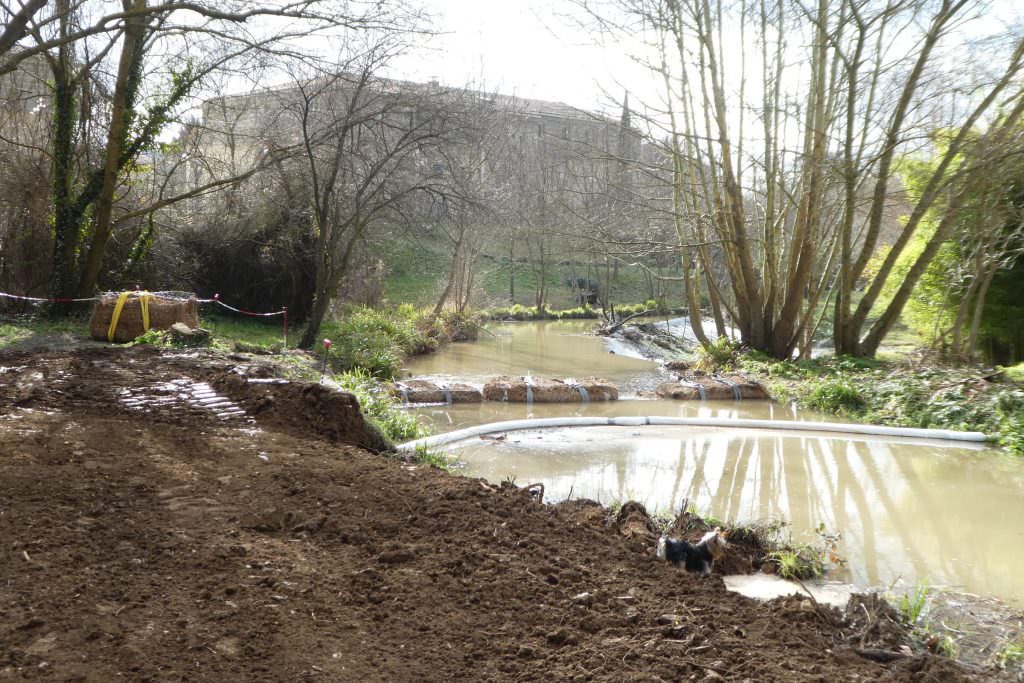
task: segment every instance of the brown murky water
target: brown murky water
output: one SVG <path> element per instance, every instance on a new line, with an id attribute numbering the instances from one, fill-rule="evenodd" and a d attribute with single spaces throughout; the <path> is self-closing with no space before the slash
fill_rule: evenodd
<path id="1" fill-rule="evenodd" d="M 1019 575 L 1024 562 L 1024 463 L 996 449 L 935 441 L 888 440 L 880 438 L 706 428 L 658 427 L 596 427 L 513 432 L 503 441 L 475 439 L 452 447 L 467 474 L 497 482 L 510 477 L 521 483 L 544 481 L 547 500 L 584 496 L 609 503 L 631 499 L 642 501 L 651 511 L 669 512 L 687 498 L 701 511 L 729 521 L 788 520 L 798 540 L 812 540 L 819 524 L 843 534 L 841 553 L 849 560 L 846 569 L 832 577 L 863 587 L 893 586 L 897 594 L 919 582 L 1003 598 L 1024 606 L 1024 582 Z M 553 376 L 603 375 L 638 388 L 662 380 L 654 364 L 607 353 L 602 340 L 572 335 L 581 325 L 524 323 L 490 343 L 447 350 L 414 367 L 415 373 L 478 380 L 503 372 Z M 664 415 L 819 420 L 823 417 L 767 402 L 678 402 L 658 400 L 630 400 L 606 403 L 562 405 L 484 404 L 424 407 L 419 410 L 440 431 L 501 420 L 568 415 Z M 531 355 L 528 339 L 545 349 Z"/>
<path id="2" fill-rule="evenodd" d="M 412 359 L 406 368 L 417 377 L 429 377 L 483 383 L 485 379 L 503 374 L 522 375 L 557 378 L 598 376 L 613 380 L 622 392 L 633 393 L 640 389 L 648 389 L 668 377 L 655 362 L 629 356 L 629 349 L 590 334 L 594 326 L 594 320 L 574 320 L 497 324 L 488 326 L 489 333 L 482 333 L 477 343 L 453 343 L 440 352 Z"/>

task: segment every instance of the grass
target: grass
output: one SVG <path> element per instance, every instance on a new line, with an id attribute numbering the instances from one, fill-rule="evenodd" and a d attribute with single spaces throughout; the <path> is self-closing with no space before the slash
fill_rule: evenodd
<path id="1" fill-rule="evenodd" d="M 1007 378 L 1011 381 L 1020 384 L 1024 384 L 1024 363 L 1018 363 L 1018 364 L 1004 368 L 1003 371 Z"/>
<path id="2" fill-rule="evenodd" d="M 595 319 L 602 317 L 602 312 L 598 309 L 588 305 L 565 309 L 545 308 L 541 311 L 535 306 L 525 306 L 517 304 L 510 306 L 496 307 L 483 310 L 481 314 L 485 319 L 504 321 L 512 320 L 517 321 L 542 320 Z M 620 318 L 646 311 L 665 314 L 683 314 L 683 309 L 665 310 L 660 310 L 659 303 L 653 300 L 648 300 L 642 303 L 614 305 L 615 315 Z"/>
<path id="3" fill-rule="evenodd" d="M 58 318 L 30 315 L 20 315 L 0 318 L 0 350 L 29 349 L 43 347 L 58 347 L 72 343 L 79 343 L 89 338 L 88 317 L 80 315 Z"/>
<path id="4" fill-rule="evenodd" d="M 907 623 L 912 625 L 917 624 L 920 619 L 924 615 L 927 604 L 930 590 L 927 582 L 922 582 L 917 584 L 913 592 L 909 593 L 904 593 L 897 602 L 898 611 L 902 619 Z"/>
<path id="5" fill-rule="evenodd" d="M 384 296 L 390 302 L 407 302 L 419 307 L 432 306 L 448 273 L 450 259 L 448 247 L 438 240 L 430 237 L 410 239 L 405 235 L 391 237 L 374 246 L 374 255 L 387 261 L 389 271 L 384 280 Z M 525 262 L 516 262 L 514 275 L 515 301 L 509 302 L 510 281 L 512 266 L 506 254 L 489 253 L 477 259 L 475 278 L 477 289 L 474 305 L 487 307 L 498 304 L 532 306 L 536 303 L 537 273 Z M 547 306 L 553 309 L 570 309 L 578 304 L 573 289 L 566 283 L 570 278 L 588 277 L 587 268 L 578 264 L 574 267 L 565 260 L 550 265 L 545 278 Z M 644 268 L 622 264 L 612 279 L 613 300 L 640 302 L 649 298 L 651 294 Z M 673 282 L 669 284 L 668 304 L 677 309 L 684 304 L 681 284 Z M 603 267 L 599 273 L 591 270 L 590 277 L 604 283 L 605 275 Z M 665 269 L 665 275 L 678 276 L 677 270 Z"/>
<path id="6" fill-rule="evenodd" d="M 402 442 L 416 439 L 428 434 L 427 428 L 418 421 L 414 413 L 404 410 L 398 401 L 391 396 L 384 384 L 365 370 L 359 368 L 334 375 L 335 381 L 343 388 L 356 396 L 364 416 L 371 420 L 391 442 Z"/>
<path id="7" fill-rule="evenodd" d="M 1010 670 L 1017 670 L 1024 673 L 1024 641 L 1007 643 L 999 652 L 996 656 L 996 661 L 999 667 Z"/>
<path id="8" fill-rule="evenodd" d="M 454 461 L 452 457 L 439 450 L 432 450 L 425 446 L 421 445 L 416 447 L 412 460 L 418 464 L 424 465 L 447 471 L 450 471 Z"/>
<path id="9" fill-rule="evenodd" d="M 215 347 L 232 349 L 238 344 L 268 351 L 283 348 L 283 325 L 280 317 L 268 318 L 269 322 L 264 322 L 260 319 L 244 319 L 219 315 L 204 315 L 200 322 L 201 326 L 212 331 Z M 300 330 L 289 330 L 289 346 L 294 348 L 300 336 Z"/>
<path id="10" fill-rule="evenodd" d="M 824 567 L 819 555 L 810 546 L 801 545 L 796 548 L 781 549 L 768 553 L 767 558 L 775 564 L 778 575 L 783 578 L 789 580 L 797 579 L 802 580 L 820 578 L 824 573 Z"/>

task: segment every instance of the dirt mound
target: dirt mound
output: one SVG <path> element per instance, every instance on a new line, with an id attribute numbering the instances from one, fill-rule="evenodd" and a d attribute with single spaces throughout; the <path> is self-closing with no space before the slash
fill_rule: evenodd
<path id="1" fill-rule="evenodd" d="M 0 614 L 0 675 L 53 680 L 398 681 L 571 680 L 608 681 L 749 680 L 753 681 L 964 680 L 963 670 L 930 656 L 907 656 L 890 648 L 890 661 L 850 640 L 852 628 L 796 598 L 760 604 L 726 590 L 719 577 L 687 574 L 653 559 L 652 535 L 627 539 L 599 505 L 577 501 L 550 507 L 511 484 L 497 486 L 382 456 L 333 440 L 334 416 L 352 404 L 317 387 L 249 383 L 232 388 L 208 356 L 106 348 L 97 351 L 0 358 Z M 225 399 L 244 409 L 244 415 L 220 419 L 209 407 Z M 620 522 L 646 528 L 642 506 L 627 506 Z M 34 387 L 21 405 L 14 405 L 11 388 L 17 383 Z M 152 401 L 125 405 L 123 392 Z"/>
<path id="2" fill-rule="evenodd" d="M 410 379 L 395 383 L 392 387 L 392 395 L 408 403 L 478 403 L 484 399 L 480 389 L 464 383 L 454 383 L 446 384 L 420 379 Z"/>
<path id="3" fill-rule="evenodd" d="M 261 381 L 262 378 L 249 378 L 237 372 L 226 372 L 214 378 L 213 385 L 235 399 L 246 412 L 259 417 L 260 421 L 281 430 L 302 435 L 315 434 L 331 441 L 354 444 L 375 452 L 387 451 L 391 446 L 378 429 L 361 414 L 357 399 L 353 394 L 318 384 L 296 383 L 284 381 Z"/>
<path id="4" fill-rule="evenodd" d="M 689 374 L 674 382 L 664 383 L 655 389 L 657 397 L 680 400 L 768 400 L 770 396 L 765 388 L 759 383 L 751 379 L 737 375 L 712 376 Z"/>
<path id="5" fill-rule="evenodd" d="M 483 395 L 489 401 L 502 401 L 522 403 L 530 402 L 545 403 L 570 403 L 588 401 L 605 401 L 618 399 L 618 390 L 610 381 L 597 378 L 584 378 L 570 383 L 565 381 L 543 378 L 531 378 L 528 383 L 524 377 L 500 376 L 488 381 L 484 386 Z"/>

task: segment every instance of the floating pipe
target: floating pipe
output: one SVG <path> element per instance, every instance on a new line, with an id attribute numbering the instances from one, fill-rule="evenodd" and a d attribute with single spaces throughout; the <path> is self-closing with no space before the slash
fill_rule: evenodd
<path id="1" fill-rule="evenodd" d="M 971 442 L 990 441 L 991 437 L 979 432 L 964 432 L 948 430 L 896 427 L 862 424 L 729 418 L 648 416 L 644 417 L 574 417 L 540 418 L 496 422 L 423 438 L 397 445 L 397 449 L 403 451 L 413 451 L 418 447 L 438 447 L 466 439 L 492 433 L 541 428 L 595 426 L 686 426 L 773 430 L 799 432 L 823 432 L 911 438 L 919 438 Z"/>

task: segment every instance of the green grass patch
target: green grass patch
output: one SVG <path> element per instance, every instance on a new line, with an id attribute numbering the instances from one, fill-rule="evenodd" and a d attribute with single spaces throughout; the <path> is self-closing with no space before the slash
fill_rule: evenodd
<path id="1" fill-rule="evenodd" d="M 234 350 L 236 344 L 248 346 L 267 351 L 283 348 L 283 320 L 279 317 L 268 318 L 271 322 L 265 322 L 260 319 L 231 317 L 219 315 L 208 315 L 201 318 L 200 325 L 213 333 L 214 347 Z M 300 330 L 289 330 L 289 345 L 293 347 L 298 342 Z"/>
<path id="2" fill-rule="evenodd" d="M 497 307 L 484 310 L 480 313 L 486 319 L 498 321 L 562 320 L 569 319 L 598 319 L 602 317 L 601 309 L 587 305 L 564 309 L 545 308 L 541 311 L 535 306 L 525 306 L 516 304 L 511 306 Z M 618 319 L 646 311 L 650 311 L 654 314 L 685 314 L 683 309 L 666 310 L 657 302 L 652 299 L 642 303 L 615 305 L 615 313 Z"/>
<path id="3" fill-rule="evenodd" d="M 1018 364 L 1004 368 L 1003 371 L 1007 379 L 1018 384 L 1024 384 L 1024 363 L 1018 363 Z"/>
<path id="4" fill-rule="evenodd" d="M 929 587 L 926 581 L 917 584 L 913 592 L 905 592 L 899 599 L 897 603 L 897 608 L 902 619 L 907 623 L 912 625 L 917 624 L 920 619 L 924 616 L 928 601 L 929 591 Z"/>
<path id="5" fill-rule="evenodd" d="M 444 470 L 449 472 L 453 464 L 454 459 L 442 451 L 438 450 L 433 450 L 425 446 L 421 445 L 416 447 L 412 457 L 413 462 Z"/>
<path id="6" fill-rule="evenodd" d="M 88 317 L 78 316 L 59 317 L 33 316 L 13 316 L 0 319 L 0 350 L 11 350 L 36 348 L 44 346 L 55 347 L 69 343 L 77 343 L 89 339 Z"/>
<path id="7" fill-rule="evenodd" d="M 997 664 L 1003 669 L 1016 670 L 1024 673 L 1024 640 L 1020 641 L 1007 643 L 999 652 L 996 657 Z"/>
<path id="8" fill-rule="evenodd" d="M 390 395 L 385 385 L 378 379 L 365 370 L 359 368 L 333 375 L 335 380 L 343 389 L 355 394 L 363 413 L 390 441 L 398 443 L 412 440 L 428 435 L 428 429 L 417 420 L 414 413 L 404 410 L 399 402 Z"/>

